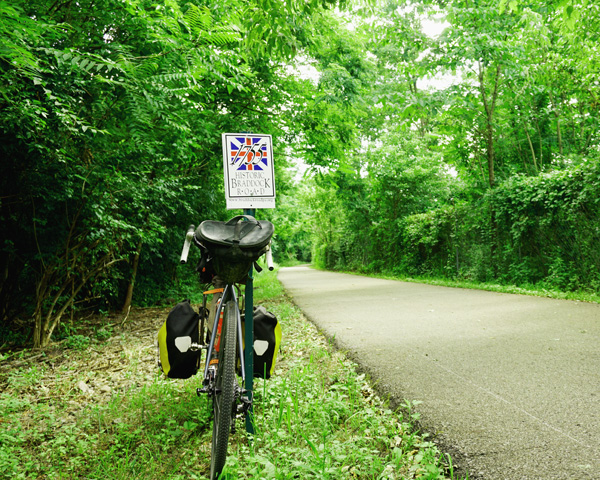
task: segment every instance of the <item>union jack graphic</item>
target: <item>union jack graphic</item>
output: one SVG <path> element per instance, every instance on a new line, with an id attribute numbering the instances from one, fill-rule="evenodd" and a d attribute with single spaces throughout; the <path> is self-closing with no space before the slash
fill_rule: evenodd
<path id="1" fill-rule="evenodd" d="M 268 151 L 265 139 L 258 137 L 236 137 L 230 141 L 230 164 L 236 166 L 236 170 L 241 171 L 262 171 L 268 167 Z"/>

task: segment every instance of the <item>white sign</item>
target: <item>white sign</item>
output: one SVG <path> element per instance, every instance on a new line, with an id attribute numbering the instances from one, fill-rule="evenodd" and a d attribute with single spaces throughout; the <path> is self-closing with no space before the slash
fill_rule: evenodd
<path id="1" fill-rule="evenodd" d="M 275 197 L 274 170 L 271 135 L 236 133 L 222 135 L 224 163 L 224 170 L 225 190 L 227 209 L 275 208 Z"/>

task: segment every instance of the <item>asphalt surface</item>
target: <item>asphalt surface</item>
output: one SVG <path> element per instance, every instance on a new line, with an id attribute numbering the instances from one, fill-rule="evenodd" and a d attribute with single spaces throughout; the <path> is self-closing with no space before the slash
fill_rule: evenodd
<path id="1" fill-rule="evenodd" d="M 304 266 L 280 269 L 279 278 L 286 290 L 308 318 L 369 373 L 381 391 L 390 395 L 392 401 L 419 400 L 420 427 L 430 433 L 443 450 L 451 454 L 461 473 L 468 472 L 469 478 L 491 480 L 600 479 L 600 305 L 586 303 L 401 282 L 319 271 Z"/>

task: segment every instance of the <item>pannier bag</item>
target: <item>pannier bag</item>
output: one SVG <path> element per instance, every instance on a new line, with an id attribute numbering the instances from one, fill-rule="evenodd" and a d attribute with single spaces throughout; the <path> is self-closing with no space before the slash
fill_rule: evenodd
<path id="1" fill-rule="evenodd" d="M 201 257 L 196 267 L 196 271 L 199 275 L 199 279 L 201 283 L 208 284 L 213 283 L 213 278 L 215 274 L 214 270 L 213 263 L 210 258 L 206 249 L 201 249 Z"/>
<path id="2" fill-rule="evenodd" d="M 275 228 L 271 222 L 264 220 L 259 221 L 249 215 L 239 215 L 226 222 L 207 220 L 202 222 L 196 230 L 194 236 L 194 243 L 207 250 L 212 262 L 215 273 L 226 283 L 239 283 L 245 280 L 252 264 L 265 253 Z"/>
<path id="3" fill-rule="evenodd" d="M 176 305 L 169 313 L 165 322 L 159 330 L 158 337 L 160 366 L 167 377 L 184 379 L 192 376 L 198 372 L 201 350 L 194 351 L 190 350 L 191 343 L 199 343 L 199 316 L 192 307 L 189 300 L 184 300 Z"/>
<path id="4" fill-rule="evenodd" d="M 268 311 L 262 306 L 255 306 L 253 311 L 254 333 L 254 377 L 269 379 L 273 373 L 275 368 L 278 353 L 280 348 L 282 337 L 282 329 L 276 317 L 273 313 Z"/>

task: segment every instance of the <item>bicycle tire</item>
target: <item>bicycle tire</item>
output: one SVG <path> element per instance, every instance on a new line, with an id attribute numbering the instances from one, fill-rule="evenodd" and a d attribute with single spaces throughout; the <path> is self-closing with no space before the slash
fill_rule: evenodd
<path id="1" fill-rule="evenodd" d="M 213 397 L 213 429 L 211 458 L 210 480 L 216 480 L 222 471 L 226 460 L 229 436 L 230 432 L 234 405 L 236 375 L 235 371 L 237 343 L 237 303 L 230 299 L 225 306 L 222 329 L 220 347 L 218 357 L 219 361 L 215 380 L 216 391 Z"/>

